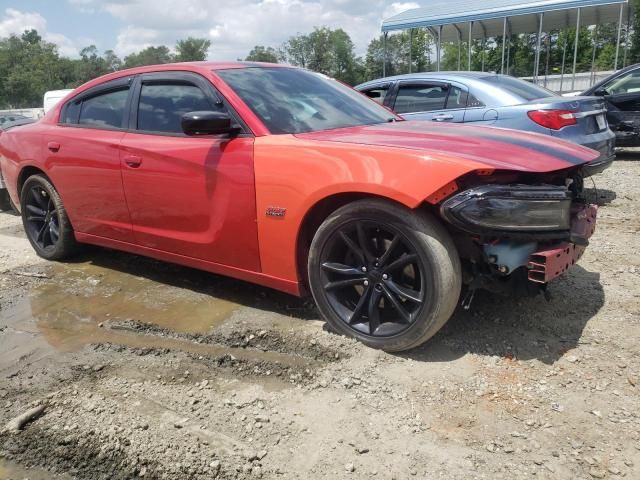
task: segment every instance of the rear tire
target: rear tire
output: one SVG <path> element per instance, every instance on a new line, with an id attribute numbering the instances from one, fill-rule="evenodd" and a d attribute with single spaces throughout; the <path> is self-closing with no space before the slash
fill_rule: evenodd
<path id="1" fill-rule="evenodd" d="M 335 331 L 355 338 L 369 346 L 391 352 L 403 351 L 419 346 L 433 336 L 453 314 L 460 296 L 461 286 L 461 268 L 458 252 L 449 234 L 436 219 L 424 212 L 418 212 L 378 199 L 357 201 L 338 209 L 325 220 L 314 236 L 309 253 L 308 266 L 310 289 L 321 313 Z"/>
<path id="2" fill-rule="evenodd" d="M 77 249 L 77 244 L 72 227 L 61 199 L 51 182 L 43 175 L 38 174 L 30 177 L 25 181 L 21 192 L 22 220 L 27 237 L 36 252 L 39 256 L 48 260 L 60 260 L 70 257 Z"/>

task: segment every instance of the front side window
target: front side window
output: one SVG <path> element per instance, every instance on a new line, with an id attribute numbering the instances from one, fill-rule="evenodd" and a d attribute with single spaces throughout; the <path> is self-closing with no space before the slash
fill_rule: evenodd
<path id="1" fill-rule="evenodd" d="M 72 103 L 67 106 L 65 116 L 69 114 L 69 110 L 75 108 L 80 108 L 79 113 L 78 124 L 97 127 L 103 127 L 122 128 L 128 93 L 128 88 L 127 88 L 99 94 L 84 99 L 74 107 Z"/>
<path id="2" fill-rule="evenodd" d="M 384 103 L 384 101 L 389 91 L 389 85 L 382 85 L 384 86 L 379 86 L 362 91 L 364 94 L 382 106 Z"/>
<path id="3" fill-rule="evenodd" d="M 137 129 L 142 131 L 168 133 L 182 133 L 181 119 L 184 114 L 195 111 L 208 111 L 222 107 L 214 106 L 201 89 L 195 85 L 189 84 L 165 83 L 150 83 L 142 85 L 140 97 L 137 121 Z"/>
<path id="4" fill-rule="evenodd" d="M 620 77 L 615 79 L 604 87 L 607 93 L 613 95 L 618 94 L 635 93 L 640 92 L 640 69 L 625 74 Z"/>
<path id="5" fill-rule="evenodd" d="M 401 113 L 424 112 L 444 109 L 446 103 L 448 92 L 447 85 L 425 84 L 405 84 L 400 86 L 396 99 L 394 108 L 397 113 Z"/>
<path id="6" fill-rule="evenodd" d="M 248 67 L 215 71 L 257 116 L 272 134 L 287 134 L 309 132 L 340 128 L 384 123 L 397 118 L 386 109 L 369 100 L 360 93 L 337 81 L 320 74 L 300 69 L 281 67 L 276 68 Z"/>

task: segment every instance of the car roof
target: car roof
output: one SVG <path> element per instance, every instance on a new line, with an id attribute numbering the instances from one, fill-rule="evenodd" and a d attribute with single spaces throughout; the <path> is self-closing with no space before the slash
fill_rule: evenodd
<path id="1" fill-rule="evenodd" d="M 295 68 L 290 65 L 284 64 L 279 64 L 263 62 L 237 61 L 196 61 L 192 62 L 185 62 L 161 64 L 141 66 L 117 71 L 118 74 L 123 73 L 124 75 L 148 72 L 149 71 L 186 70 L 200 69 L 219 70 L 238 68 L 243 68 L 256 67 L 261 68 L 286 67 Z"/>
<path id="2" fill-rule="evenodd" d="M 385 77 L 366 82 L 359 85 L 356 88 L 373 84 L 382 83 L 387 81 L 408 80 L 417 80 L 426 78 L 433 79 L 439 79 L 453 81 L 458 80 L 462 81 L 472 79 L 478 80 L 500 75 L 494 72 L 461 71 L 443 71 L 439 72 L 422 72 Z"/>
<path id="3" fill-rule="evenodd" d="M 183 62 L 140 66 L 127 69 L 120 70 L 106 74 L 91 80 L 80 86 L 73 91 L 74 96 L 88 89 L 106 82 L 130 76 L 148 73 L 165 72 L 191 72 L 204 74 L 207 72 L 229 69 L 250 68 L 298 68 L 287 64 L 277 64 L 262 62 L 230 61 L 198 61 L 196 62 Z"/>

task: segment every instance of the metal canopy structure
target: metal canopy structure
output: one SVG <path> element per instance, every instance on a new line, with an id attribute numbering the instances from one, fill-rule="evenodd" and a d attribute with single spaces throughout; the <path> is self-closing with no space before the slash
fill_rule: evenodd
<path id="1" fill-rule="evenodd" d="M 618 28 L 615 67 L 618 68 L 620 39 L 623 21 L 629 18 L 629 9 L 628 0 L 543 0 L 533 1 L 511 0 L 436 0 L 428 2 L 428 7 L 411 9 L 384 20 L 382 24 L 382 31 L 385 36 L 392 31 L 426 27 L 437 40 L 436 53 L 438 70 L 440 69 L 441 43 L 469 41 L 468 60 L 469 70 L 471 65 L 471 41 L 480 39 L 485 43 L 487 38 L 495 38 L 500 37 L 507 40 L 502 42 L 502 72 L 505 72 L 505 55 L 508 55 L 508 40 L 512 34 L 537 33 L 537 46 L 533 74 L 537 80 L 540 61 L 541 41 L 543 32 L 557 31 L 570 27 L 594 25 L 617 22 Z M 573 71 L 575 79 L 576 58 L 578 39 L 577 37 L 574 47 L 574 64 Z M 509 62 L 507 56 L 507 72 Z M 460 53 L 458 64 L 460 68 Z"/>

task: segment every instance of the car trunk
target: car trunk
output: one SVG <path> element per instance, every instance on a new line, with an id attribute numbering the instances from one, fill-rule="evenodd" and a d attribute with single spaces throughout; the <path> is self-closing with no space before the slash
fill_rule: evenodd
<path id="1" fill-rule="evenodd" d="M 523 105 L 530 105 L 533 110 L 562 110 L 574 112 L 574 116 L 576 123 L 572 126 L 575 128 L 574 132 L 583 135 L 591 135 L 606 131 L 608 128 L 605 105 L 602 99 L 598 97 L 552 97 L 539 99 L 529 102 Z"/>

